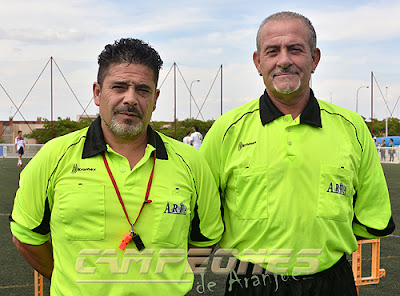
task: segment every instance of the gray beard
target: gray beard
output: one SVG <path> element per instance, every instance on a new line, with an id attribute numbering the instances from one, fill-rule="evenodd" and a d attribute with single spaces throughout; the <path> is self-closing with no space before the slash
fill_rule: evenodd
<path id="1" fill-rule="evenodd" d="M 110 126 L 109 124 L 102 119 L 104 123 L 109 129 L 112 133 L 120 137 L 125 138 L 134 138 L 141 134 L 143 130 L 143 123 L 141 120 L 138 124 L 134 125 L 133 126 L 132 120 L 128 119 L 122 124 L 118 122 L 115 116 L 113 115 Z"/>
<path id="2" fill-rule="evenodd" d="M 277 92 L 281 94 L 286 94 L 284 95 L 290 94 L 295 92 L 300 88 L 301 84 L 300 78 L 298 84 L 294 89 L 291 89 L 289 85 L 289 81 L 287 81 L 287 85 L 285 89 L 279 89 L 275 83 L 274 81 L 273 83 L 274 87 Z"/>

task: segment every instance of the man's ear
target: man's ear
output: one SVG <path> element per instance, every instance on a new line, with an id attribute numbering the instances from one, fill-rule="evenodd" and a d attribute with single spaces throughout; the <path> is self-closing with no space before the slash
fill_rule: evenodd
<path id="1" fill-rule="evenodd" d="M 159 96 L 160 94 L 160 90 L 158 89 L 156 89 L 154 102 L 153 107 L 153 112 L 154 112 L 156 108 L 156 104 Z"/>
<path id="2" fill-rule="evenodd" d="M 93 95 L 94 101 L 96 106 L 99 106 L 100 104 L 100 98 L 101 88 L 98 82 L 94 82 L 93 85 Z"/>
<path id="3" fill-rule="evenodd" d="M 253 54 L 253 61 L 256 68 L 259 74 L 263 73 L 261 72 L 260 61 L 259 56 L 257 51 L 256 50 Z"/>
<path id="4" fill-rule="evenodd" d="M 316 48 L 316 49 L 313 55 L 312 56 L 312 60 L 313 60 L 312 64 L 312 68 L 314 71 L 317 67 L 321 57 L 321 52 L 319 48 Z"/>

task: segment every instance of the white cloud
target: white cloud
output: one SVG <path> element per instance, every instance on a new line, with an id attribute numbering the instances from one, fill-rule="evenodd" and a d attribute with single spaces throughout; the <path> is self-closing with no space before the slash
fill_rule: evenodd
<path id="1" fill-rule="evenodd" d="M 60 31 L 52 29 L 39 30 L 35 29 L 28 29 L 16 29 L 0 30 L 0 39 L 14 40 L 18 41 L 29 42 L 51 42 L 66 41 L 70 42 L 79 41 L 83 40 L 86 36 L 85 32 L 80 32 L 75 29 L 71 29 L 64 31 Z"/>
<path id="2" fill-rule="evenodd" d="M 359 86 L 369 82 L 371 70 L 375 72 L 379 85 L 389 87 L 389 95 L 395 100 L 400 94 L 399 74 L 400 58 L 397 52 L 400 29 L 400 19 L 396 14 L 400 9 L 400 3 L 372 0 L 368 4 L 356 5 L 343 1 L 335 2 L 336 7 L 314 1 L 305 1 L 300 4 L 289 2 L 276 4 L 264 1 L 256 1 L 253 6 L 237 1 L 206 1 L 194 3 L 183 1 L 164 2 L 160 1 L 142 2 L 138 6 L 132 1 L 118 0 L 114 1 L 98 0 L 68 0 L 54 1 L 38 0 L 34 1 L 16 1 L 3 4 L 0 13 L 2 24 L 0 32 L 0 82 L 17 102 L 21 102 L 49 58 L 53 56 L 79 98 L 85 104 L 91 99 L 91 86 L 97 71 L 97 56 L 106 44 L 121 37 L 138 37 L 148 42 L 158 50 L 165 64 L 160 80 L 176 61 L 188 85 L 194 78 L 202 81 L 192 85 L 196 101 L 203 102 L 221 64 L 223 64 L 223 85 L 224 111 L 229 110 L 261 95 L 265 87 L 253 66 L 252 53 L 255 48 L 255 34 L 262 19 L 272 12 L 300 7 L 299 11 L 311 19 L 316 28 L 322 53 L 322 59 L 314 77 L 313 86 L 319 95 L 329 101 L 332 92 L 332 102 L 354 110 L 355 93 Z M 48 117 L 49 73 L 47 69 L 29 99 L 29 108 L 23 109 L 36 118 L 36 114 L 43 113 Z M 81 110 L 61 80 L 55 90 L 57 98 L 57 113 L 74 118 Z M 173 83 L 170 76 L 163 87 L 155 118 L 173 120 Z M 215 119 L 220 113 L 220 86 L 217 80 L 204 106 L 204 115 Z M 178 72 L 177 105 L 178 118 L 187 118 L 189 111 L 189 93 Z M 9 109 L 13 106 L 0 89 L 0 101 L 4 107 L 0 109 L 0 118 L 8 118 Z M 363 114 L 368 114 L 368 95 L 364 90 L 359 96 L 365 98 L 361 107 Z M 375 110 L 379 118 L 385 116 L 378 98 Z M 45 106 L 38 104 L 43 98 Z M 92 113 L 98 110 L 93 106 Z M 39 107 L 35 112 L 35 103 Z"/>
<path id="3" fill-rule="evenodd" d="M 315 14 L 313 13 L 312 21 L 316 29 L 319 40 L 324 41 L 358 41 L 363 40 L 370 42 L 389 39 L 398 37 L 400 33 L 400 19 L 398 16 L 400 9 L 400 4 L 397 0 L 392 2 L 386 1 L 373 1 L 360 6 L 353 7 L 346 5 L 330 9 L 319 10 Z"/>
<path id="4" fill-rule="evenodd" d="M 121 19 L 119 24 L 115 24 L 111 27 L 104 26 L 103 30 L 109 34 L 120 34 L 124 35 L 128 34 L 141 35 L 148 33 L 157 33 L 175 30 L 182 31 L 189 30 L 197 25 L 209 22 L 213 20 L 201 14 L 201 10 L 189 6 L 178 9 L 174 9 L 170 8 L 161 12 L 151 11 L 142 15 L 132 16 L 132 19 Z"/>

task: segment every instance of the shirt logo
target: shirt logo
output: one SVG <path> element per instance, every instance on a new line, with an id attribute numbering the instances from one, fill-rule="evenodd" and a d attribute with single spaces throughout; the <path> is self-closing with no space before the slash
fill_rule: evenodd
<path id="1" fill-rule="evenodd" d="M 79 171 L 94 171 L 97 169 L 93 168 L 81 168 L 77 166 L 79 165 L 75 164 L 74 163 L 71 173 L 77 173 Z"/>
<path id="2" fill-rule="evenodd" d="M 256 144 L 256 141 L 250 143 L 246 143 L 244 145 L 241 141 L 238 145 L 238 151 L 242 151 L 241 150 L 243 147 L 251 145 Z"/>
<path id="3" fill-rule="evenodd" d="M 342 183 L 339 184 L 331 182 L 327 191 L 328 192 L 333 193 L 340 194 L 344 196 L 346 196 L 346 192 L 347 186 Z"/>
<path id="4" fill-rule="evenodd" d="M 171 207 L 169 202 L 168 202 L 165 209 L 164 213 L 173 214 L 175 214 L 186 215 L 186 211 L 187 209 L 186 205 L 184 205 L 181 201 L 180 205 L 176 204 L 172 204 L 172 207 Z"/>

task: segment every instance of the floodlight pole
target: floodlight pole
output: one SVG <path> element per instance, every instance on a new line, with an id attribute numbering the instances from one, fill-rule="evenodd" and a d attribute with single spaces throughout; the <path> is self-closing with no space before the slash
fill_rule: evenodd
<path id="1" fill-rule="evenodd" d="M 358 94 L 360 89 L 363 88 L 369 88 L 369 86 L 360 86 L 357 91 L 356 100 L 356 111 L 358 114 Z"/>
<path id="2" fill-rule="evenodd" d="M 371 71 L 371 135 L 373 135 L 373 71 Z"/>
<path id="3" fill-rule="evenodd" d="M 174 139 L 176 139 L 176 127 L 177 123 L 176 114 L 176 64 L 174 61 L 174 127 L 175 125 L 174 130 Z"/>
<path id="4" fill-rule="evenodd" d="M 53 58 L 51 55 L 51 139 L 53 139 Z"/>
<path id="5" fill-rule="evenodd" d="M 388 137 L 388 119 L 390 115 L 389 113 L 388 116 L 386 118 L 386 125 L 385 132 L 385 136 Z M 385 97 L 386 102 L 388 102 L 388 94 L 387 96 L 388 91 L 388 87 L 386 87 L 386 99 Z M 390 110 L 387 111 L 389 111 L 390 114 Z M 385 104 L 387 105 L 387 103 Z M 388 109 L 388 105 L 387 108 Z"/>
<path id="6" fill-rule="evenodd" d="M 223 66 L 221 63 L 221 116 L 223 113 L 223 76 L 222 69 L 223 71 Z"/>

